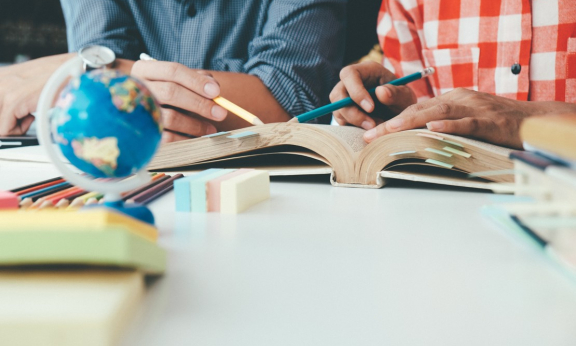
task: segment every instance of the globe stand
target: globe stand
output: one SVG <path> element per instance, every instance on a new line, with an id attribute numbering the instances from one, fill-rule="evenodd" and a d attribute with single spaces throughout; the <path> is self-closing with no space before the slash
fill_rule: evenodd
<path id="1" fill-rule="evenodd" d="M 49 114 L 53 101 L 62 84 L 69 78 L 78 78 L 83 72 L 83 60 L 79 57 L 75 57 L 62 65 L 50 78 L 46 84 L 40 96 L 37 112 L 38 122 L 38 136 L 40 144 L 45 148 L 49 157 L 66 180 L 72 184 L 81 187 L 87 191 L 97 191 L 104 193 L 106 202 L 102 205 L 89 206 L 92 208 L 108 208 L 150 224 L 154 225 L 154 217 L 151 211 L 147 207 L 139 205 L 125 205 L 121 197 L 121 193 L 135 189 L 150 181 L 151 178 L 144 167 L 131 178 L 120 181 L 110 181 L 106 182 L 93 180 L 87 177 L 76 174 L 60 160 L 52 141 L 50 127 L 50 118 Z"/>

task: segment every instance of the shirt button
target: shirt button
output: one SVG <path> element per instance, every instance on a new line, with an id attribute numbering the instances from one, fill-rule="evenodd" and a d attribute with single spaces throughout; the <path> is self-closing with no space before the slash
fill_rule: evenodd
<path id="1" fill-rule="evenodd" d="M 521 70 L 521 65 L 518 63 L 516 63 L 511 66 L 511 72 L 515 75 L 516 75 L 520 74 Z"/>
<path id="2" fill-rule="evenodd" d="M 191 4 L 188 9 L 187 13 L 189 17 L 194 17 L 197 13 L 196 7 L 192 4 Z"/>

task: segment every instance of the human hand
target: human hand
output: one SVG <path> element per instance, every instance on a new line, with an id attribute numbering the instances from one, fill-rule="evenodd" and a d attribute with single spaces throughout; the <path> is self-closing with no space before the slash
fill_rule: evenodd
<path id="1" fill-rule="evenodd" d="M 353 106 L 344 108 L 333 113 L 336 122 L 341 125 L 351 124 L 369 130 L 376 126 L 376 121 L 367 114 L 373 114 L 377 108 L 367 89 L 378 86 L 376 89 L 376 97 L 379 102 L 387 107 L 388 115 L 397 115 L 409 106 L 416 103 L 417 99 L 413 91 L 409 87 L 405 86 L 381 85 L 397 78 L 394 74 L 376 62 L 366 62 L 348 66 L 343 69 L 340 74 L 341 81 L 335 86 L 330 95 L 331 102 L 335 102 L 351 96 L 355 103 L 361 107 Z"/>
<path id="2" fill-rule="evenodd" d="M 163 135 L 163 142 L 170 142 L 189 138 L 188 136 L 198 137 L 218 132 L 216 128 L 209 120 L 219 122 L 225 119 L 228 113 L 225 109 L 215 103 L 212 99 L 220 95 L 220 87 L 218 83 L 208 72 L 200 70 L 194 70 L 177 63 L 157 61 L 138 61 L 133 65 L 131 75 L 141 80 L 152 92 L 162 107 L 162 119 L 164 128 L 168 130 Z"/>
<path id="3" fill-rule="evenodd" d="M 28 62 L 0 68 L 0 136 L 22 135 L 27 132 L 34 120 L 32 113 L 36 110 L 39 97 L 45 84 L 49 78 L 60 65 L 75 55 L 73 54 L 64 54 L 33 60 Z"/>
<path id="4" fill-rule="evenodd" d="M 365 133 L 364 137 L 365 141 L 370 142 L 379 137 L 387 134 L 412 129 L 426 127 L 431 131 L 475 138 L 499 145 L 521 149 L 522 142 L 519 136 L 519 129 L 522 121 L 529 116 L 566 113 L 576 113 L 576 105 L 560 102 L 539 102 L 519 101 L 467 89 L 459 88 L 435 98 L 411 106 L 394 118 Z"/>

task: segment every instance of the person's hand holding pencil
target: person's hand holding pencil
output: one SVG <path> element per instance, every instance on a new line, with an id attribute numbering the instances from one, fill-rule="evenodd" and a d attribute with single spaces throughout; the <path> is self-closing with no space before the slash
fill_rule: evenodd
<path id="1" fill-rule="evenodd" d="M 132 75 L 143 81 L 152 92 L 162 106 L 162 119 L 165 130 L 163 137 L 163 142 L 169 142 L 216 133 L 217 129 L 212 122 L 222 122 L 228 116 L 228 111 L 239 116 L 253 124 L 262 124 L 260 119 L 220 96 L 220 86 L 208 71 L 191 69 L 178 63 L 158 61 L 145 54 L 141 54 L 141 60 L 135 63 L 132 69 Z"/>

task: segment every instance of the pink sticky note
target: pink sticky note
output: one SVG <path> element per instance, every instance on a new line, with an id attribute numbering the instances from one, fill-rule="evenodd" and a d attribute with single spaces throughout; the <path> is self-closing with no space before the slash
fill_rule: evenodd
<path id="1" fill-rule="evenodd" d="M 0 209 L 18 209 L 19 205 L 19 201 L 18 196 L 14 193 L 6 191 L 0 191 Z"/>
<path id="2" fill-rule="evenodd" d="M 252 169 L 241 169 L 212 180 L 207 183 L 207 212 L 220 212 L 220 199 L 221 183 L 224 181 L 246 173 L 254 170 Z"/>

